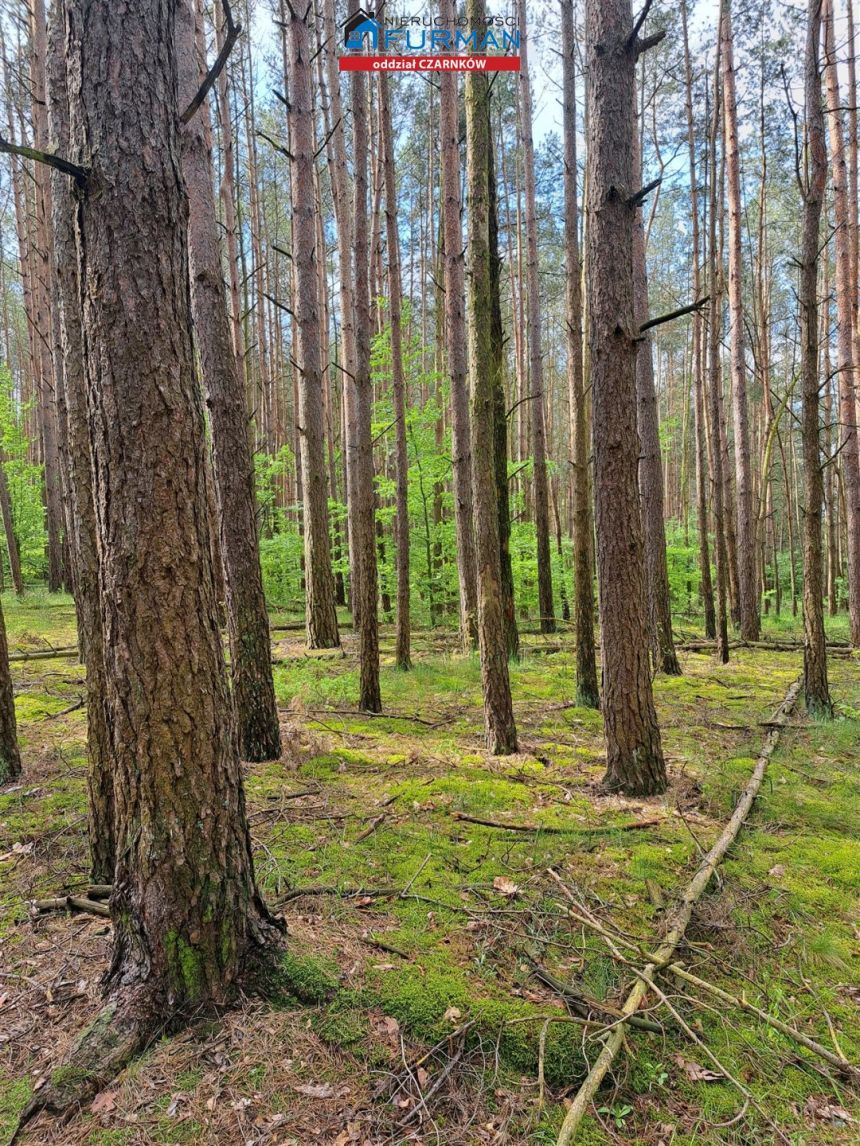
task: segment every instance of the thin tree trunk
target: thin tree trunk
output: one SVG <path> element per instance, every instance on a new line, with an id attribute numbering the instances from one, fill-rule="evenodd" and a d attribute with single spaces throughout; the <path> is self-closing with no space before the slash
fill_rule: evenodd
<path id="1" fill-rule="evenodd" d="M 205 104 L 181 133 L 183 172 L 189 200 L 189 247 L 191 296 L 195 332 L 212 432 L 213 476 L 218 505 L 231 657 L 231 674 L 242 758 L 253 761 L 278 759 L 281 748 L 279 722 L 272 675 L 269 627 L 260 568 L 255 511 L 253 465 L 248 438 L 243 388 L 233 348 L 226 304 L 215 211 L 208 125 L 209 106 Z M 180 103 L 189 104 L 205 74 L 205 61 L 195 33 L 195 0 L 183 0 L 177 11 L 177 49 L 180 72 Z"/>
<path id="2" fill-rule="evenodd" d="M 716 618 L 710 559 L 707 483 L 707 453 L 704 374 L 705 370 L 704 325 L 701 310 L 697 310 L 692 318 L 693 364 L 697 522 L 699 546 L 699 561 L 704 619 L 705 637 L 711 639 L 716 639 Z M 687 22 L 687 0 L 681 0 L 681 13 L 685 66 L 685 99 L 688 143 L 692 236 L 693 295 L 697 301 L 702 297 L 701 278 L 698 190 L 696 162 L 695 122 L 693 112 L 693 81 Z"/>
<path id="3" fill-rule="evenodd" d="M 807 709 L 812 716 L 832 716 L 832 704 L 829 692 L 823 603 L 822 528 L 823 482 L 819 436 L 820 395 L 818 369 L 818 277 L 820 222 L 826 182 L 827 164 L 819 55 L 822 0 L 809 0 L 805 68 L 805 93 L 809 172 L 803 207 L 801 263 L 799 293 L 801 336 L 802 439 L 803 443 L 805 512 L 803 520 L 804 548 L 803 610 L 804 616 L 804 692 Z"/>
<path id="4" fill-rule="evenodd" d="M 529 358 L 529 393 L 533 463 L 533 476 L 539 608 L 541 633 L 553 633 L 555 628 L 550 547 L 549 501 L 547 472 L 544 379 L 536 204 L 535 165 L 525 0 L 517 0 L 517 10 L 521 36 L 519 86 L 521 97 L 521 141 L 524 171 L 528 294 L 527 326 Z"/>
<path id="5" fill-rule="evenodd" d="M 0 786 L 6 785 L 21 774 L 22 766 L 17 737 L 17 731 L 13 689 L 9 665 L 5 620 L 0 605 Z"/>
<path id="6" fill-rule="evenodd" d="M 639 338 L 636 353 L 636 380 L 637 424 L 640 444 L 639 467 L 640 496 L 644 539 L 646 586 L 655 667 L 670 675 L 681 675 L 681 668 L 674 648 L 664 520 L 664 485 L 654 373 L 652 340 L 647 332 Z M 648 320 L 648 284 L 644 220 L 641 205 L 636 208 L 633 229 L 633 273 L 635 321 L 638 327 Z M 642 181 L 641 150 L 638 131 L 634 129 L 633 187 L 639 187 Z"/>
<path id="7" fill-rule="evenodd" d="M 377 570 L 375 540 L 375 497 L 371 427 L 373 390 L 370 369 L 371 322 L 369 288 L 368 211 L 367 163 L 368 159 L 367 74 L 357 71 L 351 75 L 351 96 L 353 127 L 353 224 L 355 335 L 355 356 L 353 385 L 355 414 L 353 452 L 355 460 L 351 510 L 354 517 L 355 558 L 359 569 L 359 612 L 360 708 L 374 712 L 381 711 L 379 668 L 377 599 Z M 356 0 L 351 0 L 350 11 L 356 11 Z"/>
<path id="8" fill-rule="evenodd" d="M 752 481 L 748 405 L 747 400 L 743 299 L 742 210 L 740 178 L 740 160 L 731 15 L 731 0 L 721 0 L 721 52 L 724 138 L 728 187 L 729 247 L 728 253 L 730 330 L 735 456 L 738 551 L 738 578 L 741 639 L 754 641 L 759 638 L 760 624 L 755 565 L 756 541 L 755 529 L 756 525 L 752 507 Z"/>
<path id="9" fill-rule="evenodd" d="M 469 369 L 472 401 L 471 416 L 473 501 L 478 581 L 478 624 L 486 735 L 489 751 L 501 755 L 516 751 L 517 743 L 509 680 L 505 614 L 503 603 L 496 462 L 495 405 L 493 367 L 490 230 L 490 93 L 486 75 L 470 72 L 465 79 L 467 158 L 467 200 L 469 216 L 468 257 L 468 307 Z M 483 28 L 486 13 L 484 0 L 467 0 L 467 18 L 472 29 Z"/>
<path id="10" fill-rule="evenodd" d="M 574 610 L 576 641 L 576 704 L 599 709 L 600 702 L 597 673 L 594 626 L 594 582 L 592 553 L 593 517 L 588 476 L 588 422 L 583 373 L 583 359 L 581 269 L 578 231 L 576 117 L 576 48 L 574 30 L 573 0 L 564 0 L 561 7 L 561 22 L 563 75 L 564 161 L 567 361 L 573 484 Z"/>
<path id="11" fill-rule="evenodd" d="M 456 73 L 441 72 L 440 77 L 440 121 L 444 247 L 445 320 L 447 366 L 451 381 L 451 411 L 454 508 L 462 638 L 466 649 L 477 647 L 477 574 L 472 504 L 471 450 L 469 412 L 467 341 L 465 314 L 465 277 L 461 212 L 458 82 Z M 440 14 L 447 25 L 452 27 L 455 16 L 454 0 L 440 0 Z"/>
<path id="12" fill-rule="evenodd" d="M 385 194 L 385 209 L 392 372 L 392 392 L 395 427 L 395 555 L 397 594 L 395 661 L 398 668 L 407 670 L 411 667 L 410 646 L 410 588 L 408 490 L 408 461 L 406 431 L 406 386 L 403 365 L 399 236 L 397 220 L 397 188 L 395 174 L 394 144 L 387 76 L 381 71 L 378 76 Z"/>
<path id="13" fill-rule="evenodd" d="M 593 442 L 603 679 L 603 708 L 607 759 L 606 786 L 633 795 L 653 795 L 665 790 L 667 778 L 651 685 L 647 632 L 644 548 L 637 476 L 639 447 L 636 423 L 636 337 L 633 272 L 633 211 L 618 188 L 633 189 L 635 43 L 630 0 L 586 0 L 586 28 L 589 75 L 589 203 L 588 250 L 589 334 L 593 404 Z"/>
<path id="14" fill-rule="evenodd" d="M 88 828 L 92 879 L 97 882 L 112 882 L 115 860 L 113 755 L 106 695 L 103 624 L 99 591 L 99 564 L 81 324 L 80 295 L 74 225 L 76 204 L 70 179 L 55 170 L 52 174 L 53 225 L 58 296 L 57 320 L 62 351 L 71 511 L 70 545 L 75 569 L 75 598 L 80 656 L 86 668 L 88 771 Z M 69 108 L 62 7 L 56 2 L 51 13 L 47 84 L 50 147 L 56 154 L 67 155 L 70 149 Z"/>
<path id="15" fill-rule="evenodd" d="M 311 43 L 306 14 L 284 5 L 281 13 L 288 27 L 289 79 L 289 125 L 292 208 L 292 260 L 296 288 L 294 302 L 299 399 L 298 422 L 302 468 L 305 596 L 307 643 L 309 648 L 338 648 L 339 640 L 330 547 L 324 423 L 322 349 L 324 334 L 320 304 L 317 260 L 326 256 L 317 250 L 316 199 L 314 183 L 315 149 Z"/>
<path id="16" fill-rule="evenodd" d="M 847 517 L 848 594 L 851 644 L 860 646 L 860 453 L 858 449 L 857 410 L 855 395 L 855 365 L 853 357 L 851 239 L 846 162 L 834 37 L 832 0 L 826 0 L 823 12 L 824 34 L 824 70 L 829 126 L 835 245 L 837 332 L 837 367 L 839 382 L 840 446 Z"/>

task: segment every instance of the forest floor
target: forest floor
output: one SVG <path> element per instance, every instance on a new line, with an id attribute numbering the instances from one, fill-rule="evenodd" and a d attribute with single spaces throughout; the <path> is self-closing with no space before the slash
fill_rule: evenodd
<path id="1" fill-rule="evenodd" d="M 116 1146 L 177 1143 L 330 1146 L 406 1143 L 554 1143 L 565 1105 L 599 1048 L 593 1030 L 568 1021 L 561 998 L 534 974 L 538 966 L 587 999 L 618 1005 L 631 979 L 598 938 L 565 915 L 570 895 L 606 924 L 654 948 L 664 914 L 731 813 L 767 731 L 767 721 L 800 671 L 801 653 L 740 649 L 722 667 L 707 653 L 683 653 L 683 678 L 658 677 L 654 686 L 672 784 L 665 797 L 647 802 L 601 795 L 602 740 L 599 714 L 572 706 L 574 679 L 570 637 L 526 637 L 524 660 L 511 671 L 521 754 L 495 759 L 484 751 L 477 659 L 456 654 L 450 632 L 416 633 L 414 672 L 393 669 L 390 631 L 384 630 L 382 683 L 385 717 L 356 713 L 357 671 L 350 636 L 345 657 L 304 657 L 298 631 L 273 633 L 285 747 L 281 761 L 246 767 L 249 810 L 260 886 L 289 929 L 278 1002 L 248 998 L 223 1016 L 207 1016 L 177 1036 L 162 1038 L 70 1122 L 36 1122 L 24 1142 Z M 682 954 L 698 974 L 860 1060 L 860 661 L 841 655 L 830 662 L 837 720 L 811 724 L 800 707 L 784 732 L 747 827 L 696 910 Z M 84 671 L 72 658 L 12 664 L 25 775 L 0 793 L 0 1141 L 6 1141 L 21 1108 L 99 1006 L 99 979 L 109 957 L 109 922 L 87 914 L 32 915 L 27 901 L 86 889 Z M 633 1032 L 579 1139 L 582 1143 L 697 1144 L 785 1142 L 803 1146 L 860 1142 L 860 1099 L 800 1048 L 754 1018 L 677 989 L 672 1002 L 726 1070 L 754 1096 L 753 1105 L 659 1007 L 647 1012 L 662 1033 Z M 69 599 L 33 595 L 21 603 L 4 598 L 11 651 L 74 644 L 74 616 Z M 797 636 L 798 624 L 788 621 L 768 632 Z"/>

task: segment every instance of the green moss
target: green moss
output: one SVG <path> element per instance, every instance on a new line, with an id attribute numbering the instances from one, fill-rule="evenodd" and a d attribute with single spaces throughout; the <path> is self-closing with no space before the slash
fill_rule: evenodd
<path id="1" fill-rule="evenodd" d="M 315 1018 L 313 1025 L 315 1031 L 327 1044 L 344 1048 L 350 1047 L 366 1038 L 369 1029 L 366 1015 L 358 1010 L 341 1010 L 337 1008 L 332 1008 Z"/>
<path id="2" fill-rule="evenodd" d="M 206 980 L 203 962 L 203 954 L 176 932 L 169 931 L 165 937 L 165 946 L 169 975 L 177 993 L 183 1001 L 192 1002 L 202 996 Z"/>
<path id="3" fill-rule="evenodd" d="M 11 1134 L 17 1123 L 18 1118 L 33 1092 L 30 1078 L 11 1078 L 0 1076 L 0 1135 L 5 1140 L 6 1136 Z"/>
<path id="4" fill-rule="evenodd" d="M 337 966 L 331 959 L 287 952 L 282 957 L 275 972 L 278 990 L 284 995 L 293 997 L 304 1003 L 317 1004 L 325 1002 L 338 988 Z"/>

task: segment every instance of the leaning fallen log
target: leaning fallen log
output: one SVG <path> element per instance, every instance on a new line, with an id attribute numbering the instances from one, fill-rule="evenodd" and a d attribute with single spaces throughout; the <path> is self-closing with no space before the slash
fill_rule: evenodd
<path id="1" fill-rule="evenodd" d="M 683 940 L 695 906 L 710 882 L 718 866 L 737 837 L 747 818 L 760 789 L 769 760 L 779 740 L 781 732 L 795 704 L 801 683 L 798 679 L 791 686 L 772 719 L 755 767 L 730 819 L 720 836 L 704 857 L 669 918 L 671 922 L 666 936 L 632 987 L 620 1011 L 628 1019 L 636 1014 L 648 993 L 650 978 L 673 962 L 676 950 Z M 627 1022 L 621 1021 L 614 1027 L 588 1074 L 582 1083 L 565 1117 L 556 1146 L 570 1146 L 574 1141 L 582 1119 L 625 1039 Z"/>

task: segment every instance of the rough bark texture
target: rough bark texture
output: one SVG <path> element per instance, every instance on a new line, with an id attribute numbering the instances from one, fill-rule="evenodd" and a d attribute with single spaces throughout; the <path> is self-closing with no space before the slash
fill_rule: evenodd
<path id="1" fill-rule="evenodd" d="M 465 80 L 467 159 L 467 200 L 469 213 L 467 301 L 471 398 L 472 474 L 478 585 L 478 626 L 487 745 L 492 753 L 505 754 L 516 751 L 517 743 L 508 672 L 508 653 L 502 595 L 497 486 L 496 482 L 494 393 L 492 365 L 489 173 L 490 151 L 489 89 L 486 75 L 468 73 Z M 472 27 L 481 27 L 485 18 L 484 0 L 467 0 L 467 16 Z"/>
<path id="2" fill-rule="evenodd" d="M 107 696 L 114 747 L 117 850 L 111 909 L 114 926 L 112 961 L 105 982 L 119 1014 L 113 1025 L 121 1031 L 128 1015 L 145 1028 L 210 1002 L 223 1002 L 248 960 L 270 945 L 276 932 L 255 885 L 238 752 L 219 630 L 210 549 L 203 458 L 203 413 L 194 372 L 186 249 L 187 204 L 181 177 L 174 5 L 151 0 L 125 4 L 70 0 L 68 53 L 72 156 L 93 172 L 79 204 L 76 225 L 83 312 L 84 357 L 100 559 L 99 575 L 104 626 Z"/>
<path id="3" fill-rule="evenodd" d="M 0 449 L 0 507 L 12 581 L 17 596 L 23 596 L 24 588 L 20 560 L 20 554 L 17 537 L 14 528 L 14 523 L 4 457 Z"/>
<path id="4" fill-rule="evenodd" d="M 359 704 L 363 710 L 381 712 L 379 669 L 377 594 L 377 568 L 375 538 L 375 497 L 371 427 L 373 391 L 370 369 L 371 316 L 370 311 L 368 244 L 368 184 L 367 180 L 368 138 L 367 76 L 360 71 L 351 76 L 351 95 L 353 130 L 354 185 L 353 189 L 355 345 L 354 378 L 348 381 L 353 390 L 354 412 L 353 440 L 349 447 L 354 459 L 354 483 L 350 487 L 350 512 L 353 520 L 354 558 L 359 574 L 357 601 L 358 609 L 360 676 Z"/>
<path id="5" fill-rule="evenodd" d="M 567 370 L 570 408 L 573 485 L 574 616 L 576 639 L 576 703 L 596 709 L 600 703 L 597 672 L 594 626 L 594 595 L 592 549 L 593 521 L 588 472 L 588 420 L 583 371 L 581 267 L 578 230 L 576 121 L 576 48 L 574 32 L 573 0 L 564 0 L 561 7 L 563 82 L 565 227 L 567 350 Z"/>
<path id="6" fill-rule="evenodd" d="M 827 165 L 819 56 L 822 0 L 809 0 L 805 68 L 805 93 L 809 172 L 803 207 L 801 260 L 799 294 L 801 335 L 802 440 L 803 445 L 805 508 L 803 520 L 804 552 L 803 600 L 804 632 L 804 691 L 807 710 L 818 717 L 832 715 L 832 702 L 829 694 L 823 600 L 822 515 L 824 494 L 819 433 L 820 397 L 818 367 L 818 272 L 821 216 L 826 184 Z"/>
<path id="7" fill-rule="evenodd" d="M 519 84 L 521 98 L 521 139 L 524 173 L 528 297 L 527 324 L 529 360 L 529 388 L 534 480 L 534 510 L 537 552 L 538 595 L 541 632 L 548 633 L 555 632 L 555 625 L 550 548 L 549 502 L 547 471 L 543 358 L 537 228 L 534 145 L 533 140 L 531 88 L 529 71 L 525 0 L 518 0 L 517 9 L 521 38 Z"/>
<path id="8" fill-rule="evenodd" d="M 378 76 L 385 193 L 386 244 L 387 250 L 393 408 L 395 423 L 395 477 L 396 499 L 395 534 L 395 558 L 397 589 L 395 660 L 399 669 L 411 668 L 410 644 L 409 520 L 408 515 L 408 461 L 406 431 L 406 387 L 403 363 L 401 309 L 401 283 L 394 145 L 387 74 L 380 72 Z"/>
<path id="9" fill-rule="evenodd" d="M 639 477 L 645 552 L 645 567 L 650 630 L 655 648 L 654 666 L 669 675 L 682 675 L 674 646 L 665 535 L 663 469 L 651 338 L 647 331 L 640 339 L 636 355 L 637 424 L 640 443 Z M 638 206 L 635 213 L 633 236 L 634 308 L 636 324 L 640 326 L 648 319 L 648 287 L 645 232 L 642 208 Z M 641 156 L 637 133 L 634 129 L 633 187 L 638 188 L 642 181 Z"/>
<path id="10" fill-rule="evenodd" d="M 76 208 L 71 179 L 56 171 L 52 173 L 52 207 L 58 301 L 57 316 L 64 367 L 62 374 L 66 415 L 66 445 L 70 508 L 70 544 L 75 572 L 75 600 L 80 654 L 86 669 L 88 748 L 88 827 L 93 882 L 112 882 L 115 858 L 113 764 L 106 693 L 102 616 L 99 595 L 99 567 L 81 324 L 80 297 L 74 225 Z M 69 110 L 64 37 L 65 26 L 61 3 L 56 0 L 51 13 L 47 81 L 50 146 L 57 155 L 69 154 Z"/>
<path id="11" fill-rule="evenodd" d="M 188 193 L 190 278 L 194 325 L 211 428 L 214 477 L 223 562 L 234 703 L 242 758 L 254 761 L 277 759 L 281 751 L 280 732 L 272 675 L 269 628 L 260 567 L 256 525 L 253 470 L 243 389 L 234 352 L 227 311 L 214 202 L 213 181 L 208 126 L 208 103 L 203 106 L 181 133 L 182 168 Z M 177 44 L 180 72 L 180 103 L 186 107 L 196 93 L 206 68 L 197 48 L 195 0 L 181 0 L 177 10 Z"/>
<path id="12" fill-rule="evenodd" d="M 728 250 L 729 277 L 728 282 L 734 427 L 738 553 L 738 588 L 741 639 L 758 640 L 760 625 L 755 563 L 756 545 L 752 482 L 749 422 L 747 397 L 743 301 L 742 208 L 740 180 L 740 162 L 731 15 L 731 0 L 722 0 L 721 19 L 721 51 L 724 135 L 728 196 L 729 237 Z"/>
<path id="13" fill-rule="evenodd" d="M 828 114 L 835 245 L 835 275 L 837 326 L 837 370 L 839 385 L 840 450 L 847 517 L 847 569 L 849 613 L 852 645 L 860 646 L 860 450 L 858 443 L 855 391 L 855 366 L 853 354 L 851 288 L 853 279 L 852 274 L 847 171 L 836 56 L 832 0 L 826 0 L 823 11 L 824 33 L 824 68 Z"/>
<path id="14" fill-rule="evenodd" d="M 696 495 L 700 577 L 704 619 L 705 636 L 710 639 L 716 639 L 716 615 L 711 570 L 708 530 L 708 502 L 707 421 L 705 411 L 705 356 L 703 315 L 698 309 L 692 319 L 692 347 L 693 361 L 695 458 L 696 462 Z M 688 140 L 692 241 L 693 293 L 697 301 L 702 295 L 701 285 L 699 208 L 696 159 L 695 126 L 693 111 L 693 83 L 688 31 L 686 0 L 681 1 L 681 11 L 685 66 L 685 102 Z"/>
<path id="15" fill-rule="evenodd" d="M 460 603 L 461 631 L 465 648 L 477 647 L 477 575 L 472 505 L 471 451 L 469 413 L 467 342 L 465 315 L 465 277 L 461 207 L 458 97 L 457 74 L 444 72 L 440 76 L 440 137 L 444 247 L 445 323 L 447 366 L 451 382 L 451 411 L 454 508 Z M 449 27 L 453 24 L 455 9 L 454 0 L 441 0 L 440 12 Z"/>
<path id="16" fill-rule="evenodd" d="M 21 761 L 17 739 L 17 731 L 13 689 L 9 667 L 8 650 L 4 616 L 0 605 L 0 785 L 4 785 L 21 774 Z"/>
<path id="17" fill-rule="evenodd" d="M 631 794 L 650 795 L 666 790 L 666 773 L 652 692 L 648 649 L 643 539 L 637 478 L 639 447 L 636 423 L 636 332 L 633 280 L 633 208 L 627 199 L 633 190 L 634 79 L 636 48 L 630 41 L 633 26 L 630 0 L 588 0 L 586 7 L 586 46 L 589 71 L 589 201 L 588 250 L 589 332 L 593 405 L 593 444 L 603 676 L 603 706 L 607 759 L 606 786 Z"/>
<path id="18" fill-rule="evenodd" d="M 293 308 L 296 316 L 299 395 L 298 425 L 300 438 L 303 497 L 304 566 L 307 642 L 309 648 L 333 648 L 339 646 L 339 638 L 330 547 L 323 402 L 323 330 L 317 265 L 316 200 L 314 185 L 315 147 L 312 67 L 309 27 L 304 15 L 293 8 L 288 20 L 289 82 L 289 134 L 291 155 L 292 247 L 295 293 Z"/>

